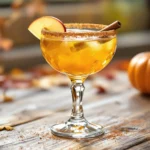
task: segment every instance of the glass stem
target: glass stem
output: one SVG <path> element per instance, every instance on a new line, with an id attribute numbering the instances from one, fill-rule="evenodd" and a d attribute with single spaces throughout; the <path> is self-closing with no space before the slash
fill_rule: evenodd
<path id="1" fill-rule="evenodd" d="M 71 88 L 72 96 L 72 102 L 73 100 L 72 107 L 72 111 L 71 118 L 69 119 L 78 120 L 84 119 L 84 114 L 82 104 L 82 100 L 85 87 L 84 86 L 82 82 L 72 82 Z"/>

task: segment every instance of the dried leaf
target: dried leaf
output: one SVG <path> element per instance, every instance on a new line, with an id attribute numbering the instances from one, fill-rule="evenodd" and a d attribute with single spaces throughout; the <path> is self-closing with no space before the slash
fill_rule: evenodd
<path id="1" fill-rule="evenodd" d="M 123 60 L 119 62 L 118 63 L 118 67 L 117 68 L 118 70 L 127 71 L 129 64 L 130 61 L 128 60 Z"/>
<path id="2" fill-rule="evenodd" d="M 15 78 L 17 79 L 12 79 L 12 83 L 10 87 L 11 89 L 11 87 L 14 88 L 21 88 L 19 89 L 23 88 L 27 88 L 32 87 L 32 80 L 30 79 L 19 79 Z"/>
<path id="3" fill-rule="evenodd" d="M 2 66 L 0 66 L 0 75 L 4 73 L 4 67 Z"/>
<path id="4" fill-rule="evenodd" d="M 30 71 L 29 71 L 32 75 L 33 77 L 34 75 L 34 79 L 36 76 L 36 78 L 48 75 L 56 75 L 59 73 L 57 71 L 53 70 L 47 65 L 37 65 L 39 66 L 35 66 L 33 69 L 32 67 Z"/>
<path id="5" fill-rule="evenodd" d="M 33 80 L 33 85 L 36 87 L 43 88 L 44 89 L 48 89 L 53 86 L 68 86 L 69 84 L 69 79 L 67 77 L 60 75 L 54 75 L 52 76 L 45 76 L 38 79 Z"/>
<path id="6" fill-rule="evenodd" d="M 97 88 L 97 93 L 99 94 L 101 94 L 104 93 L 102 94 L 106 93 L 106 90 L 103 86 L 99 85 L 94 86 Z"/>
<path id="7" fill-rule="evenodd" d="M 6 96 L 3 96 L 3 102 L 12 102 L 13 101 L 13 97 L 8 96 L 4 95 Z"/>
<path id="8" fill-rule="evenodd" d="M 14 129 L 12 126 L 8 125 L 4 125 L 0 126 L 0 131 L 5 130 L 10 131 Z"/>
<path id="9" fill-rule="evenodd" d="M 5 128 L 7 131 L 10 131 L 14 129 L 12 126 L 6 125 Z"/>
<path id="10" fill-rule="evenodd" d="M 0 126 L 0 131 L 4 130 L 5 127 L 4 126 Z"/>
<path id="11" fill-rule="evenodd" d="M 11 7 L 14 9 L 17 9 L 22 7 L 23 5 L 24 0 L 13 0 Z"/>
<path id="12" fill-rule="evenodd" d="M 13 41 L 7 38 L 4 38 L 0 37 L 0 49 L 4 50 L 5 51 L 9 51 L 13 46 Z"/>
<path id="13" fill-rule="evenodd" d="M 23 70 L 22 70 L 18 68 L 13 68 L 10 73 L 12 75 L 19 75 L 24 73 Z"/>
<path id="14" fill-rule="evenodd" d="M 127 71 L 130 61 L 129 59 L 124 59 L 126 60 L 119 60 L 113 63 L 112 64 L 111 66 L 117 70 L 126 71 Z"/>
<path id="15" fill-rule="evenodd" d="M 114 80 L 116 76 L 114 75 L 116 74 L 110 73 L 106 73 L 105 72 L 104 77 L 109 80 Z"/>

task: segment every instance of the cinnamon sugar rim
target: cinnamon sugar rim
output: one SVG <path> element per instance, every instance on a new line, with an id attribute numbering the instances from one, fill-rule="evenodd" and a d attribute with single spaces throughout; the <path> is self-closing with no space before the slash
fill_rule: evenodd
<path id="1" fill-rule="evenodd" d="M 65 24 L 65 27 L 68 29 L 81 29 L 98 30 L 96 31 L 89 32 L 91 31 L 83 32 L 54 32 L 50 31 L 45 28 L 43 28 L 41 32 L 42 32 L 42 35 L 50 37 L 75 37 L 75 38 L 80 36 L 81 37 L 88 37 L 92 36 L 93 38 L 93 36 L 100 37 L 105 37 L 114 36 L 116 35 L 116 31 L 114 30 L 104 31 L 97 31 L 99 30 L 100 30 L 106 26 L 106 25 L 101 24 L 97 24 L 81 23 L 72 23 L 68 24 Z"/>

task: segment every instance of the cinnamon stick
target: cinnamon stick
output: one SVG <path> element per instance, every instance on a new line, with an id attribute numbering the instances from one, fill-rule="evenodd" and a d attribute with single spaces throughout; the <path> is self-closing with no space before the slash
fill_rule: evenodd
<path id="1" fill-rule="evenodd" d="M 121 27 L 121 23 L 118 21 L 116 21 L 114 22 L 100 30 L 101 31 L 115 30 Z"/>

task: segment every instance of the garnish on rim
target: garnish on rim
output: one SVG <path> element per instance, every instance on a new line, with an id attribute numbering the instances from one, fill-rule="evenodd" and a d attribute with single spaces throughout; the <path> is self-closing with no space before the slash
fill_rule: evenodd
<path id="1" fill-rule="evenodd" d="M 39 39 L 41 38 L 41 30 L 44 28 L 48 29 L 49 31 L 60 32 L 66 32 L 66 28 L 62 21 L 61 21 L 58 19 L 54 17 L 50 16 L 43 16 L 45 17 L 41 17 L 35 20 L 29 25 L 28 29 L 33 35 Z"/>

